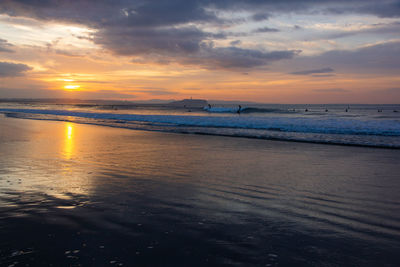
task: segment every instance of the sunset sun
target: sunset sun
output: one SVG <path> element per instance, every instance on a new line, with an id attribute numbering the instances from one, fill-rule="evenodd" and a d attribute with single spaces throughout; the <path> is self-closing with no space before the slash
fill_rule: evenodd
<path id="1" fill-rule="evenodd" d="M 80 88 L 80 86 L 78 85 L 68 85 L 64 86 L 64 89 L 69 90 L 76 90 Z"/>

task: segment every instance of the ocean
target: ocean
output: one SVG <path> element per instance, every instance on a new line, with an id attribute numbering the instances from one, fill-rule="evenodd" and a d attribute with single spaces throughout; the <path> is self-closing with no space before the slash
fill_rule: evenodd
<path id="1" fill-rule="evenodd" d="M 239 112 L 239 105 L 214 103 L 209 106 L 193 108 L 182 107 L 165 104 L 134 104 L 130 103 L 106 104 L 99 102 L 92 101 L 87 103 L 71 104 L 49 104 L 37 102 L 31 103 L 0 103 L 0 112 L 10 117 L 33 119 L 67 121 L 79 123 L 100 125 L 139 130 L 212 135 L 305 142 L 394 148 L 400 148 L 400 105 L 301 105 L 279 104 L 241 104 Z"/>

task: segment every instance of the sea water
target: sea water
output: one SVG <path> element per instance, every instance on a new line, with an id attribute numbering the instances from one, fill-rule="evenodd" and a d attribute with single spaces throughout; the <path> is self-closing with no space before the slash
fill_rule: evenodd
<path id="1" fill-rule="evenodd" d="M 334 105 L 244 104 L 240 105 L 215 103 L 209 106 L 193 108 L 183 107 L 176 107 L 166 104 L 108 104 L 91 102 L 87 104 L 49 104 L 37 102 L 33 103 L 0 103 L 0 112 L 12 117 L 47 120 L 57 120 L 142 130 L 182 133 L 202 134 L 253 138 L 335 144 L 396 148 L 400 148 L 400 105 Z"/>

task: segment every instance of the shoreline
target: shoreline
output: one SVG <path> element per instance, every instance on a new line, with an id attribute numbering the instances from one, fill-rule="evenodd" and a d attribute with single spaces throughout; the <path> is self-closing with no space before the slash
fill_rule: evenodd
<path id="1" fill-rule="evenodd" d="M 216 136 L 237 138 L 241 138 L 272 141 L 289 142 L 311 144 L 328 145 L 350 147 L 357 147 L 374 148 L 381 149 L 400 150 L 400 147 L 393 146 L 387 145 L 388 146 L 369 144 L 356 144 L 335 142 L 323 141 L 303 140 L 299 140 L 287 138 L 280 138 L 256 136 L 251 136 L 228 134 L 224 134 L 218 133 L 218 134 L 199 132 L 181 132 L 170 130 L 169 132 L 168 130 L 140 129 L 133 128 L 126 126 L 125 127 L 121 124 L 117 125 L 96 123 L 97 122 L 82 122 L 75 120 L 62 119 L 30 118 L 19 117 L 10 115 L 11 113 L 3 112 L 5 113 L 0 113 L 3 117 L 8 118 L 44 121 L 51 121 L 68 122 L 85 125 L 91 125 L 109 127 L 123 129 L 127 129 L 135 131 L 141 131 L 156 132 L 165 133 L 184 134 L 188 134 L 210 136 Z"/>

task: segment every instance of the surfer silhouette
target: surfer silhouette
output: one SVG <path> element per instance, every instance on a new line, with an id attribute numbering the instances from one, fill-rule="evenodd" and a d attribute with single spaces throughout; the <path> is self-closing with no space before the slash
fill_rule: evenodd
<path id="1" fill-rule="evenodd" d="M 240 104 L 238 107 L 237 113 L 240 114 L 241 110 L 241 109 L 242 108 Z"/>

